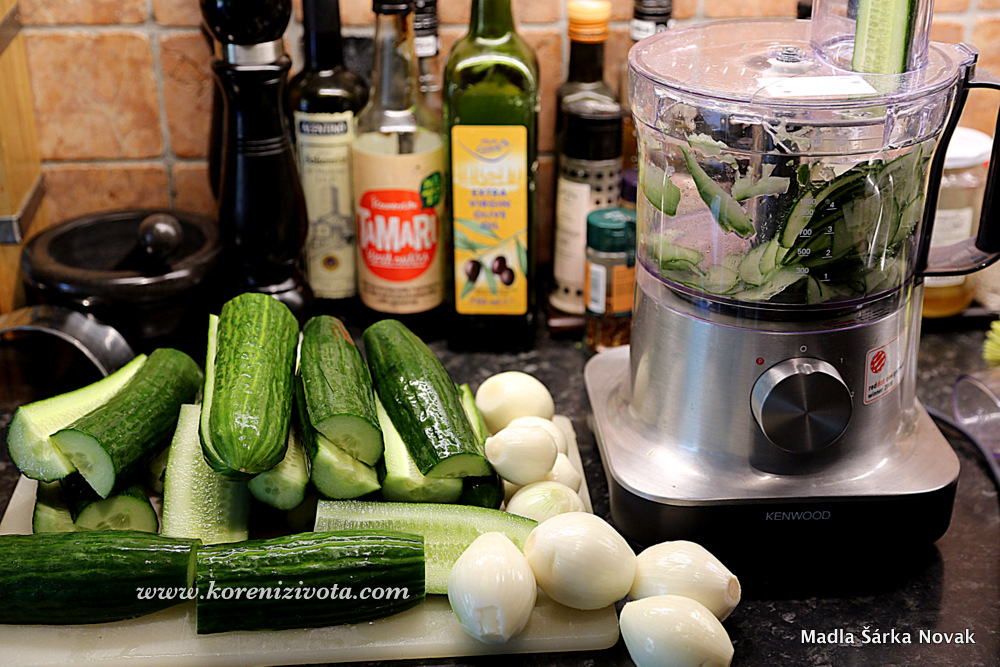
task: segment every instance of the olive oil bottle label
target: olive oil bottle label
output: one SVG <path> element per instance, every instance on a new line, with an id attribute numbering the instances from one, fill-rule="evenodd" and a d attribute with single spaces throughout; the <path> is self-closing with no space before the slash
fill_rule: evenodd
<path id="1" fill-rule="evenodd" d="M 351 146 L 354 136 L 354 114 L 348 111 L 341 113 L 294 113 L 297 161 L 305 199 L 309 226 L 305 254 L 308 281 L 315 295 L 321 298 L 336 299 L 351 297 L 357 294 L 355 234 L 353 219 L 353 198 L 351 192 Z"/>
<path id="2" fill-rule="evenodd" d="M 359 293 L 364 304 L 374 310 L 385 313 L 406 314 L 423 312 L 439 306 L 444 300 L 444 261 L 440 239 L 440 222 L 444 214 L 443 179 L 447 159 L 443 143 L 438 140 L 436 148 L 426 152 L 397 155 L 372 153 L 355 149 L 354 157 L 358 253 Z"/>
<path id="3" fill-rule="evenodd" d="M 519 125 L 487 126 L 457 125 L 452 128 L 452 157 L 455 303 L 457 313 L 469 315 L 524 315 L 528 309 L 528 183 L 530 166 L 528 162 L 527 129 Z"/>

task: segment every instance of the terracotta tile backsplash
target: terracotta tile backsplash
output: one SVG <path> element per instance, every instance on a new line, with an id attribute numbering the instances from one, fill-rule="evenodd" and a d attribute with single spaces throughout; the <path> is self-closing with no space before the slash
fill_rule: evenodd
<path id="1" fill-rule="evenodd" d="M 51 31 L 26 34 L 26 47 L 42 158 L 46 160 L 72 160 L 158 157 L 164 149 L 150 38 L 141 32 L 112 30 L 107 32 Z"/>
<path id="2" fill-rule="evenodd" d="M 172 206 L 211 215 L 214 206 L 208 185 L 206 160 L 212 85 L 209 49 L 201 34 L 199 0 L 20 0 L 40 144 L 54 221 L 98 210 L 131 206 Z M 565 0 L 511 0 L 520 31 L 538 53 L 541 68 L 540 169 L 540 208 L 543 239 L 550 239 L 552 206 L 555 90 L 565 74 L 569 44 L 566 35 Z M 982 66 L 1000 74 L 1000 0 L 937 0 L 933 38 L 944 41 L 967 41 L 980 48 Z M 674 16 L 683 23 L 712 17 L 795 16 L 797 0 L 674 0 Z M 612 33 L 606 49 L 605 77 L 618 90 L 620 66 L 631 45 L 626 28 L 634 0 L 612 0 Z M 470 0 L 439 0 L 442 51 L 435 70 L 439 72 L 451 44 L 465 33 Z M 963 123 L 993 133 L 999 95 L 974 91 Z M 373 17 L 370 0 L 341 0 L 342 19 L 350 35 L 369 34 Z M 291 26 L 287 43 L 298 45 L 298 24 Z M 301 0 L 294 0 L 296 16 L 300 16 Z"/>

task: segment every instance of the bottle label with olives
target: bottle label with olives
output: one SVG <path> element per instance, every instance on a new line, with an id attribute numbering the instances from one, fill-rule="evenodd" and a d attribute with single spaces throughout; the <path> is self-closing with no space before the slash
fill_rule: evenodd
<path id="1" fill-rule="evenodd" d="M 373 153 L 354 147 L 354 158 L 358 252 L 358 277 L 360 298 L 367 307 L 383 313 L 408 314 L 424 312 L 440 305 L 444 299 L 444 260 L 440 243 L 440 225 L 444 204 L 443 189 L 446 158 L 443 144 L 439 139 L 430 151 L 394 155 Z"/>
<path id="2" fill-rule="evenodd" d="M 457 125 L 452 128 L 452 189 L 455 297 L 456 311 L 461 314 L 522 315 L 528 311 L 527 249 L 528 235 L 528 169 L 527 128 L 519 125 L 491 126 Z"/>

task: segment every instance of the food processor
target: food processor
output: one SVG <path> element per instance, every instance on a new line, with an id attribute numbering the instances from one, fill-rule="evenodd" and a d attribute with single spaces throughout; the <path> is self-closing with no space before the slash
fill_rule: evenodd
<path id="1" fill-rule="evenodd" d="M 928 249 L 946 146 L 971 87 L 1000 88 L 995 76 L 976 71 L 977 51 L 969 46 L 926 42 L 929 7 L 915 18 L 914 53 L 901 74 L 873 74 L 851 70 L 855 23 L 844 0 L 820 0 L 813 21 L 775 19 L 719 21 L 669 30 L 639 42 L 629 53 L 631 106 L 638 131 L 641 170 L 638 209 L 636 287 L 631 345 L 594 356 L 584 369 L 594 428 L 608 479 L 612 518 L 621 533 L 638 544 L 685 538 L 708 544 L 737 540 L 751 548 L 762 540 L 822 546 L 850 541 L 931 543 L 948 528 L 960 467 L 955 453 L 916 398 L 916 363 L 924 276 L 966 274 L 992 263 L 1000 249 L 1000 222 L 991 215 L 997 156 L 995 147 L 978 236 L 949 247 Z"/>

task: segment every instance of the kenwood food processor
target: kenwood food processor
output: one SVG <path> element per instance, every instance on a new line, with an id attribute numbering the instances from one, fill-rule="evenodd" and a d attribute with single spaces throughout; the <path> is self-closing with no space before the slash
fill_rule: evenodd
<path id="1" fill-rule="evenodd" d="M 679 538 L 715 543 L 721 538 L 828 544 L 844 538 L 933 542 L 947 530 L 959 472 L 958 457 L 914 396 L 923 276 L 965 274 L 991 263 L 1000 249 L 1000 221 L 991 219 L 996 150 L 978 239 L 927 252 L 945 149 L 970 87 L 999 88 L 995 77 L 975 71 L 977 52 L 969 46 L 932 43 L 918 52 L 903 75 L 869 74 L 850 70 L 854 24 L 840 1 L 839 16 L 830 1 L 813 22 L 791 20 L 721 21 L 670 30 L 640 42 L 629 52 L 631 104 L 639 134 L 641 171 L 637 237 L 637 282 L 631 347 L 595 355 L 585 370 L 597 437 L 609 483 L 612 519 L 625 536 L 640 544 Z M 926 41 L 925 20 L 916 33 Z"/>

